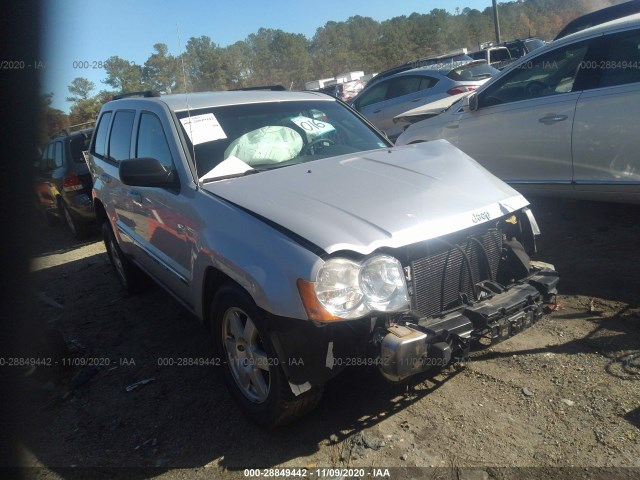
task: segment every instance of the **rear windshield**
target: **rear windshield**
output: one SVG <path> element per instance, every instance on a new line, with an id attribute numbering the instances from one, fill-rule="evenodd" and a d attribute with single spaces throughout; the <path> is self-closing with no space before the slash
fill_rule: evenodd
<path id="1" fill-rule="evenodd" d="M 70 140 L 70 148 L 72 161 L 76 163 L 85 163 L 85 158 L 82 152 L 89 150 L 89 148 L 91 137 L 91 132 L 83 135 L 79 135 L 73 136 Z"/>
<path id="2" fill-rule="evenodd" d="M 423 60 L 416 62 L 416 67 L 423 66 L 427 66 L 435 68 L 445 68 L 448 66 L 452 66 L 459 63 L 463 63 L 474 60 L 471 57 L 465 54 L 456 55 L 448 57 L 433 59 Z"/>
<path id="3" fill-rule="evenodd" d="M 388 147 L 387 141 L 351 111 L 336 101 L 325 101 L 311 100 L 270 103 L 246 104 L 202 109 L 176 113 L 187 141 L 189 151 L 194 155 L 198 176 L 201 181 L 210 181 L 308 162 L 328 157 Z"/>
<path id="4" fill-rule="evenodd" d="M 485 79 L 497 74 L 500 71 L 484 62 L 482 63 L 468 64 L 451 70 L 447 75 L 448 78 L 455 81 L 475 81 Z"/>

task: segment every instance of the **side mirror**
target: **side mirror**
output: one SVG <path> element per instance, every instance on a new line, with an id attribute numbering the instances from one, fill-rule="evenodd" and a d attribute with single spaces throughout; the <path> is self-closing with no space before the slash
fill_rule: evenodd
<path id="1" fill-rule="evenodd" d="M 478 108 L 478 100 L 477 93 L 474 92 L 464 98 L 462 103 L 462 107 L 464 111 L 465 112 L 476 111 Z"/>
<path id="2" fill-rule="evenodd" d="M 177 177 L 174 171 L 168 169 L 164 166 L 155 158 L 135 158 L 121 161 L 119 165 L 119 174 L 121 182 L 126 185 L 133 186 L 156 187 L 165 187 L 169 188 L 178 186 Z"/>

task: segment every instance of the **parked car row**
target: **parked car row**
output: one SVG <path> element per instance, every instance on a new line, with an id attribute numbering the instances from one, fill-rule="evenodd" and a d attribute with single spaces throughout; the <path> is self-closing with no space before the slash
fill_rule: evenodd
<path id="1" fill-rule="evenodd" d="M 413 124 L 407 128 L 397 140 L 398 145 L 445 139 L 457 146 L 495 174 L 525 194 L 539 193 L 589 199 L 640 203 L 640 137 L 636 134 L 640 109 L 640 14 L 634 14 L 572 34 L 536 50 L 513 64 L 464 99 L 459 99 L 439 114 Z M 423 111 L 433 113 L 433 106 L 425 105 Z M 413 114 L 420 115 L 420 109 L 414 109 Z"/>

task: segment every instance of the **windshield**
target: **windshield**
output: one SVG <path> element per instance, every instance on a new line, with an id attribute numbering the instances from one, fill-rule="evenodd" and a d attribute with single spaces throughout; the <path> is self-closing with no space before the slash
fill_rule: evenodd
<path id="1" fill-rule="evenodd" d="M 176 113 L 184 132 L 190 153 L 195 151 L 195 161 L 199 179 L 203 181 L 210 181 L 264 171 L 328 157 L 387 147 L 388 143 L 372 129 L 349 110 L 337 102 L 312 100 L 287 102 L 246 104 L 195 110 Z"/>
<path id="2" fill-rule="evenodd" d="M 500 71 L 484 62 L 481 63 L 474 63 L 461 66 L 450 71 L 447 75 L 447 77 L 455 81 L 474 81 L 488 78 L 497 74 Z"/>

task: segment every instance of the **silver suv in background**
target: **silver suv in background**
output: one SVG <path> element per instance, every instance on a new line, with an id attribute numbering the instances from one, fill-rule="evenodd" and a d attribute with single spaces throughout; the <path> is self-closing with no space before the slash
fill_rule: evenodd
<path id="1" fill-rule="evenodd" d="M 539 229 L 525 199 L 446 141 L 396 148 L 345 105 L 330 96 L 312 92 L 240 91 L 123 98 L 103 105 L 90 148 L 89 162 L 95 183 L 93 200 L 111 262 L 124 288 L 135 289 L 140 273 L 145 271 L 210 329 L 217 356 L 206 364 L 221 365 L 230 393 L 251 420 L 271 427 L 294 419 L 315 406 L 327 381 L 349 366 L 371 366 L 392 383 L 463 357 L 482 340 L 501 341 L 531 325 L 543 316 L 543 304 L 555 295 L 558 278 L 552 266 L 530 259 Z"/>

